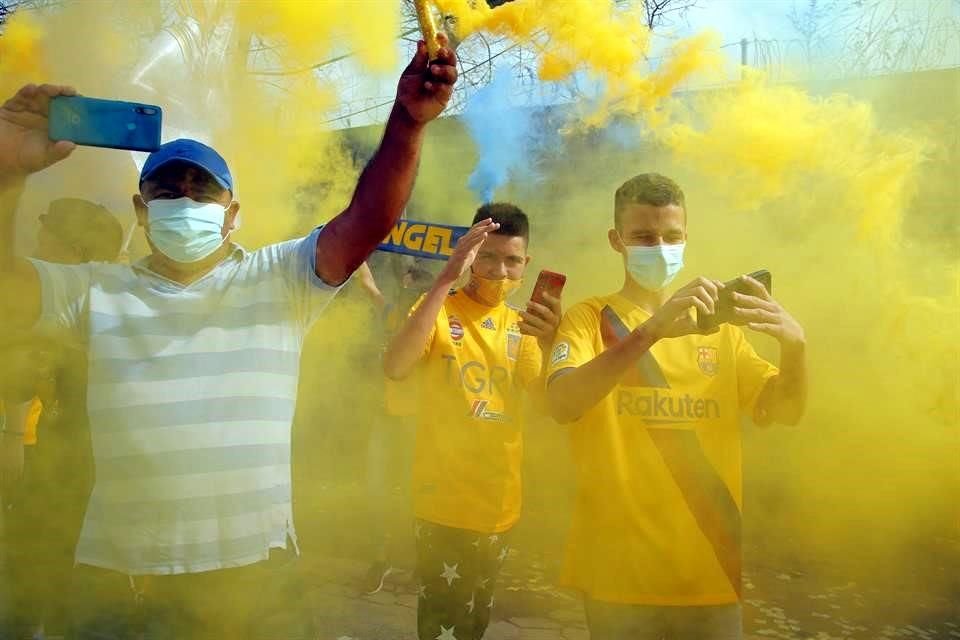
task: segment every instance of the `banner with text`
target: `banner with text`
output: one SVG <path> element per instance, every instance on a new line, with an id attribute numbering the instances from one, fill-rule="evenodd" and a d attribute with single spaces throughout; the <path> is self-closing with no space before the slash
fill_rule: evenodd
<path id="1" fill-rule="evenodd" d="M 378 250 L 437 260 L 447 260 L 451 254 L 457 241 L 468 231 L 468 227 L 455 226 L 414 221 L 405 219 L 399 221 L 386 239 L 379 245 Z"/>

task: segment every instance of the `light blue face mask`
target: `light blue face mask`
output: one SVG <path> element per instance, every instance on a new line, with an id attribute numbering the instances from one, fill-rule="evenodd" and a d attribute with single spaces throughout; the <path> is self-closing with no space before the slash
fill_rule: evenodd
<path id="1" fill-rule="evenodd" d="M 181 263 L 192 263 L 204 259 L 216 251 L 225 241 L 222 232 L 225 221 L 226 207 L 215 203 L 201 203 L 186 197 L 175 199 L 156 199 L 147 203 L 149 227 L 148 235 L 152 243 L 159 251 L 172 260 Z"/>
<path id="2" fill-rule="evenodd" d="M 676 244 L 662 244 L 654 246 L 633 246 L 625 245 L 627 252 L 627 269 L 631 277 L 643 288 L 652 291 L 660 291 L 671 283 L 684 265 L 683 260 L 685 242 Z"/>

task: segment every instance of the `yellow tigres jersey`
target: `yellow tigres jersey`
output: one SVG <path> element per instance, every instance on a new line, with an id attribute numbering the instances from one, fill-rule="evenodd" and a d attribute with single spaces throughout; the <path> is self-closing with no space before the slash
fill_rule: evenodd
<path id="1" fill-rule="evenodd" d="M 512 527 L 519 518 L 521 507 L 523 392 L 535 382 L 541 383 L 542 354 L 535 338 L 519 334 L 519 312 L 503 303 L 493 308 L 478 304 L 462 292 L 452 290 L 439 313 L 421 363 L 418 420 L 413 476 L 414 509 L 416 517 L 446 526 L 490 533 L 502 532 Z"/>
<path id="2" fill-rule="evenodd" d="M 718 333 L 708 336 L 694 335 L 658 341 L 611 393 L 572 425 L 571 437 L 579 484 L 562 581 L 600 601 L 653 605 L 711 605 L 737 602 L 740 588 L 740 515 L 742 507 L 740 417 L 751 410 L 768 379 L 776 374 L 776 367 L 758 357 L 739 328 L 724 324 Z M 548 365 L 548 380 L 565 369 L 583 366 L 649 318 L 649 314 L 619 294 L 587 300 L 571 308 L 562 320 Z"/>

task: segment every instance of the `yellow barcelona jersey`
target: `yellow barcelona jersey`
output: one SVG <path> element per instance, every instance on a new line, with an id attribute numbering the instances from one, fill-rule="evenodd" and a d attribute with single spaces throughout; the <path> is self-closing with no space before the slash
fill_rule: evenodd
<path id="1" fill-rule="evenodd" d="M 757 356 L 739 328 L 724 324 L 719 332 L 709 336 L 695 335 L 658 341 L 624 376 L 616 388 L 572 425 L 571 440 L 578 476 L 578 490 L 563 576 L 564 582 L 596 600 L 631 604 L 693 606 L 732 603 L 739 599 L 740 581 L 741 447 L 740 432 L 741 414 L 750 413 L 767 380 L 776 374 L 775 367 Z M 548 365 L 547 379 L 587 363 L 649 318 L 648 313 L 617 294 L 587 300 L 571 308 L 562 320 Z"/>

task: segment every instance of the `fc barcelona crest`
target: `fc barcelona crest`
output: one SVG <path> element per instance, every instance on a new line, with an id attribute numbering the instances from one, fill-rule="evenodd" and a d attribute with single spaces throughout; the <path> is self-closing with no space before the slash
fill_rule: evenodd
<path id="1" fill-rule="evenodd" d="M 713 347 L 697 347 L 697 360 L 700 370 L 705 374 L 709 376 L 715 376 L 719 369 L 719 361 L 718 350 Z"/>

